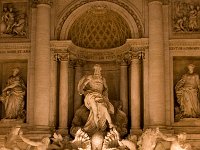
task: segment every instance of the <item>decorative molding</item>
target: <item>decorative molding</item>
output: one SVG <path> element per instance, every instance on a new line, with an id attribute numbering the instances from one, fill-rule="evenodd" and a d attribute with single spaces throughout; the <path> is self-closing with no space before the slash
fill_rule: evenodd
<path id="1" fill-rule="evenodd" d="M 144 54 L 146 50 L 147 48 L 148 50 L 148 39 L 129 39 L 125 44 L 121 46 L 116 48 L 106 49 L 92 49 L 82 48 L 75 45 L 70 41 L 52 41 L 50 42 L 51 50 L 55 52 L 53 53 L 59 53 L 68 52 L 69 54 L 69 59 L 70 61 L 74 60 L 76 62 L 72 62 L 76 64 L 77 59 L 78 60 L 87 61 L 100 61 L 98 62 L 105 61 L 118 61 L 116 62 L 123 61 L 128 62 L 132 56 L 136 57 L 139 59 L 144 59 Z"/>
<path id="2" fill-rule="evenodd" d="M 200 50 L 200 39 L 176 39 L 174 40 L 170 40 L 169 43 L 169 50 L 173 51 L 174 50 L 189 50 L 187 51 L 192 50 Z"/>
<path id="3" fill-rule="evenodd" d="M 57 61 L 69 61 L 69 53 L 55 53 L 54 56 L 54 60 Z"/>
<path id="4" fill-rule="evenodd" d="M 51 42 L 50 46 L 54 48 L 51 48 L 51 54 L 53 58 L 54 61 L 59 61 L 57 62 L 62 61 L 69 61 L 69 52 L 66 45 L 65 44 L 62 48 L 62 46 L 58 46 L 57 44 L 57 46 L 53 45 L 53 47 L 52 44 L 54 42 Z M 59 44 L 59 41 L 58 42 Z"/>
<path id="5" fill-rule="evenodd" d="M 149 3 L 156 1 L 163 3 L 165 2 L 163 1 L 169 1 L 167 0 L 148 0 Z"/>
<path id="6" fill-rule="evenodd" d="M 116 62 L 121 64 L 122 65 L 126 64 L 129 65 L 131 61 L 132 57 L 132 55 L 131 51 L 127 51 L 129 52 L 126 52 L 122 54 L 117 56 Z"/>
<path id="7" fill-rule="evenodd" d="M 18 53 L 16 54 L 23 53 L 30 53 L 31 46 L 30 43 L 1 43 L 0 46 L 0 54 L 7 54 Z"/>
<path id="8" fill-rule="evenodd" d="M 141 21 L 133 10 L 127 5 L 119 0 L 85 0 L 81 1 L 75 5 L 74 5 L 66 11 L 62 18 L 59 20 L 61 20 L 57 26 L 56 31 L 56 35 L 58 40 L 60 37 L 61 31 L 64 24 L 68 17 L 78 8 L 88 3 L 98 1 L 104 1 L 114 3 L 125 9 L 133 18 L 134 19 L 138 29 L 139 36 L 140 38 L 143 37 L 144 32 L 143 25 L 142 21 Z"/>
<path id="9" fill-rule="evenodd" d="M 80 67 L 85 66 L 83 65 L 87 62 L 85 60 L 77 59 L 73 60 L 74 62 L 74 66 L 76 67 Z"/>
<path id="10" fill-rule="evenodd" d="M 131 50 L 127 52 L 120 55 L 118 55 L 116 60 L 117 62 L 123 64 L 121 65 L 125 64 L 129 65 L 131 62 L 136 61 L 138 60 L 139 62 L 144 59 L 145 59 L 145 52 L 144 48 L 139 49 L 141 50 L 138 49 L 137 51 L 133 50 L 132 51 L 133 47 Z"/>
<path id="11" fill-rule="evenodd" d="M 36 5 L 41 4 L 45 4 L 52 5 L 53 1 L 52 3 L 52 0 L 33 0 L 32 2 L 33 6 Z"/>

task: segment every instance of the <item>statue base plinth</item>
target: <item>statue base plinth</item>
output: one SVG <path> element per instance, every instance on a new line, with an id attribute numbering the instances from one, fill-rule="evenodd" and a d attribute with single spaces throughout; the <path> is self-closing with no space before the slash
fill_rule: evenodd
<path id="1" fill-rule="evenodd" d="M 1 123 L 15 124 L 20 124 L 24 123 L 24 120 L 22 119 L 1 119 L 0 122 Z"/>
<path id="2" fill-rule="evenodd" d="M 180 126 L 191 127 L 189 126 L 196 127 L 200 127 L 200 118 L 184 118 L 179 121 L 174 123 L 173 126 Z"/>

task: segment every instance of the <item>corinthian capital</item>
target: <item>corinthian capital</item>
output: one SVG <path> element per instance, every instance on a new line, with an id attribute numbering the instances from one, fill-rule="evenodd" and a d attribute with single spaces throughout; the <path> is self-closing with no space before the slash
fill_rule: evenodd
<path id="1" fill-rule="evenodd" d="M 122 65 L 126 65 L 130 64 L 130 62 L 132 58 L 132 53 L 133 52 L 129 51 L 128 52 L 121 54 L 117 56 L 117 62 L 121 64 Z"/>
<path id="2" fill-rule="evenodd" d="M 69 61 L 69 53 L 55 53 L 54 56 L 54 60 L 57 61 Z"/>

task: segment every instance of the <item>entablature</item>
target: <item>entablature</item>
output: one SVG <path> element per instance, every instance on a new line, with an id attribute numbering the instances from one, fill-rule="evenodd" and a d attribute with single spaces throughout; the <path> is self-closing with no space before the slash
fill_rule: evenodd
<path id="1" fill-rule="evenodd" d="M 200 39 L 171 39 L 173 40 L 169 40 L 169 50 L 173 51 L 174 50 L 200 50 Z"/>
<path id="2" fill-rule="evenodd" d="M 104 49 L 91 49 L 79 47 L 75 45 L 70 41 L 51 41 L 50 44 L 51 50 L 54 55 L 60 53 L 69 53 L 69 59 L 72 60 L 79 59 L 77 60 L 90 61 L 95 61 L 102 62 L 107 61 L 105 62 L 112 61 L 117 61 L 122 58 L 127 56 L 128 53 L 132 55 L 133 55 L 137 54 L 141 52 L 145 53 L 145 52 L 148 48 L 148 39 L 144 39 L 146 38 L 142 39 L 128 39 L 125 44 L 121 46 L 116 48 Z"/>

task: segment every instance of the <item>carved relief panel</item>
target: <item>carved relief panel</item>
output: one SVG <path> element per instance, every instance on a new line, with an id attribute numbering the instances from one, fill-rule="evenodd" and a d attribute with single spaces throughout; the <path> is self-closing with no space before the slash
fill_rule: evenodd
<path id="1" fill-rule="evenodd" d="M 0 38 L 27 38 L 28 36 L 28 3 L 25 1 L 1 1 L 0 6 L 0 14 L 1 18 L 0 25 Z"/>
<path id="2" fill-rule="evenodd" d="M 198 0 L 172 0 L 172 31 L 175 33 L 200 33 L 200 1 Z"/>

